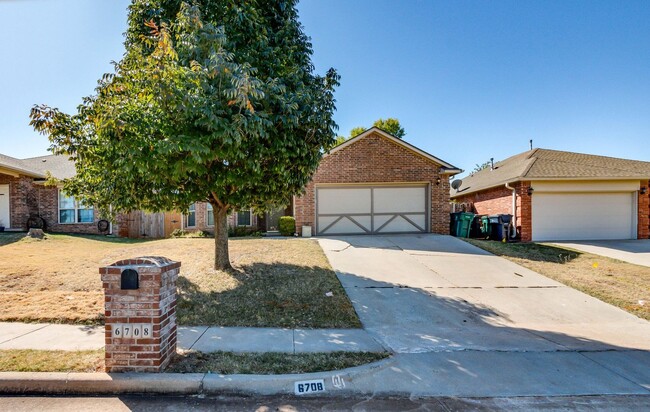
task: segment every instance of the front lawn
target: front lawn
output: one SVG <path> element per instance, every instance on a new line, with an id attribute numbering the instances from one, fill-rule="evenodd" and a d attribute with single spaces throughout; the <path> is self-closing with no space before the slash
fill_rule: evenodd
<path id="1" fill-rule="evenodd" d="M 462 239 L 470 243 L 494 254 L 501 256 L 536 272 L 618 307 L 644 319 L 650 320 L 650 268 L 636 265 L 601 256 L 585 253 L 554 245 L 535 243 L 507 243 L 470 239 Z"/>
<path id="2" fill-rule="evenodd" d="M 18 240 L 13 234 L 11 240 L 4 243 L 0 234 L 0 321 L 54 322 L 58 323 L 101 324 L 103 314 L 103 296 L 98 268 L 125 258 L 141 256 L 163 256 L 182 262 L 177 315 L 179 324 L 198 325 L 323 328 L 349 328 L 360 327 L 360 323 L 348 298 L 316 241 L 298 239 L 263 239 L 243 238 L 230 240 L 230 254 L 235 270 L 227 272 L 212 269 L 214 254 L 214 239 L 188 238 L 145 241 L 94 236 L 78 236 L 49 234 L 45 240 L 27 239 Z M 333 296 L 327 297 L 326 292 L 332 292 Z"/>

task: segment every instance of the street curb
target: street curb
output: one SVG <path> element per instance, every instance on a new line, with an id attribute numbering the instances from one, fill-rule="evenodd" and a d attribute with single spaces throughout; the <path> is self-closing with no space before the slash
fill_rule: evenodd
<path id="1" fill-rule="evenodd" d="M 0 372 L 0 394 L 100 395 L 115 394 L 154 394 L 177 395 L 284 395 L 294 394 L 294 382 L 304 380 L 323 379 L 325 384 L 325 392 L 314 393 L 319 396 L 332 396 L 336 395 L 365 394 L 354 390 L 354 381 L 357 376 L 385 368 L 395 362 L 391 357 L 379 361 L 343 370 L 298 374 L 274 375 L 226 375 L 207 373 L 192 373 L 188 374 L 172 373 L 110 373 L 38 372 Z"/>

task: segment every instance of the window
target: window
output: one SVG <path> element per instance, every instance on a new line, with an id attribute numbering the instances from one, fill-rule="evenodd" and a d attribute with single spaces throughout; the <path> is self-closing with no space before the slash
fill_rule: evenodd
<path id="1" fill-rule="evenodd" d="M 246 210 L 248 211 L 241 211 L 237 212 L 237 226 L 251 226 L 251 214 L 250 210 Z"/>
<path id="2" fill-rule="evenodd" d="M 207 226 L 214 226 L 214 222 L 213 207 L 209 202 L 207 205 L 206 222 Z"/>
<path id="3" fill-rule="evenodd" d="M 65 224 L 66 223 L 94 223 L 94 210 L 92 206 L 86 206 L 81 202 L 76 200 L 74 197 L 65 195 L 63 191 L 59 191 L 59 223 Z"/>
<path id="4" fill-rule="evenodd" d="M 185 215 L 185 227 L 192 227 L 196 226 L 196 211 L 195 204 L 191 204 L 189 208 L 189 212 Z"/>

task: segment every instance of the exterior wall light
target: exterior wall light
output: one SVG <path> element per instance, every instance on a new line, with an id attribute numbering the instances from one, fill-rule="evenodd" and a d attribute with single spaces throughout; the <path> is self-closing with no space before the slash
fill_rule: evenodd
<path id="1" fill-rule="evenodd" d="M 641 187 L 640 189 L 640 193 L 641 195 L 645 195 L 647 191 L 647 188 L 645 187 Z"/>
<path id="2" fill-rule="evenodd" d="M 440 185 L 441 181 L 441 178 L 439 177 L 437 177 L 436 181 L 436 185 Z"/>
<path id="3" fill-rule="evenodd" d="M 534 191 L 533 187 L 529 186 L 527 190 L 528 197 L 529 196 L 531 196 L 532 195 Z"/>

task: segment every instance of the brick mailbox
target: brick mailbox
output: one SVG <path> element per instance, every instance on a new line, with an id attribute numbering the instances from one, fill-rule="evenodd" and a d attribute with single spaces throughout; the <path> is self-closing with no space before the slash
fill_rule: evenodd
<path id="1" fill-rule="evenodd" d="M 181 264 L 162 257 L 140 257 L 121 261 L 99 269 L 103 285 L 105 297 L 105 362 L 106 372 L 161 372 L 167 365 L 176 351 L 176 284 Z"/>

